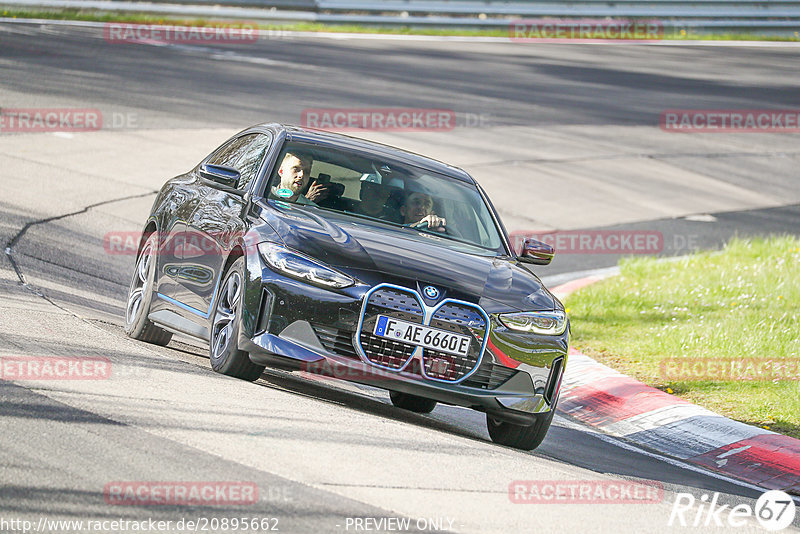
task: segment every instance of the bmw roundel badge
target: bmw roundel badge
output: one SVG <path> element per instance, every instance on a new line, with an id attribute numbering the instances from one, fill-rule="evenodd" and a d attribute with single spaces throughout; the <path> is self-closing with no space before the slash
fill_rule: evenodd
<path id="1" fill-rule="evenodd" d="M 433 300 L 437 299 L 439 296 L 439 290 L 436 288 L 432 286 L 426 286 L 422 289 L 426 297 Z"/>

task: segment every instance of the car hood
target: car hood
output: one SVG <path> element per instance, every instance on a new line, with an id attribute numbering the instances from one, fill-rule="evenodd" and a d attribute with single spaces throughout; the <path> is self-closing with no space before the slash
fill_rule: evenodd
<path id="1" fill-rule="evenodd" d="M 395 283 L 420 290 L 423 285 L 434 285 L 448 297 L 479 303 L 489 314 L 507 311 L 550 310 L 562 307 L 536 276 L 515 260 L 507 257 L 485 256 L 473 253 L 482 250 L 466 245 L 453 245 L 465 250 L 457 250 L 448 246 L 446 238 L 314 208 L 285 205 L 272 209 L 262 209 L 261 217 L 277 233 L 286 246 L 304 253 L 372 285 L 379 282 Z"/>

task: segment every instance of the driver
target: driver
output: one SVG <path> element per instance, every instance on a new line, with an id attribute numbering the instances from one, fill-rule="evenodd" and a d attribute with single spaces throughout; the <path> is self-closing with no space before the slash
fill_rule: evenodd
<path id="1" fill-rule="evenodd" d="M 433 211 L 434 202 L 432 197 L 426 193 L 414 192 L 406 196 L 400 208 L 400 211 L 403 217 L 403 223 L 408 225 L 415 226 L 426 224 L 429 230 L 440 232 L 445 232 L 446 220 L 436 215 Z"/>
<path id="2" fill-rule="evenodd" d="M 305 204 L 321 201 L 328 196 L 329 190 L 327 185 L 314 183 L 305 194 L 302 193 L 309 181 L 313 158 L 310 154 L 290 151 L 286 153 L 278 171 L 280 182 L 278 186 L 272 190 L 273 195 L 287 201 Z"/>

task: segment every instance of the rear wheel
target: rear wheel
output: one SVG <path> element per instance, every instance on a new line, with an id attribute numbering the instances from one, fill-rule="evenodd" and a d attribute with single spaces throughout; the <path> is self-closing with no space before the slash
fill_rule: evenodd
<path id="1" fill-rule="evenodd" d="M 390 400 L 394 406 L 417 413 L 429 413 L 436 407 L 437 401 L 404 393 L 394 391 L 390 391 Z"/>
<path id="2" fill-rule="evenodd" d="M 250 381 L 256 381 L 264 371 L 264 367 L 253 364 L 247 352 L 239 350 L 238 341 L 243 291 L 243 270 L 244 262 L 243 258 L 239 258 L 229 267 L 225 273 L 211 320 L 210 353 L 210 361 L 212 369 L 223 374 Z"/>
<path id="3" fill-rule="evenodd" d="M 131 338 L 163 346 L 167 345 L 172 337 L 171 333 L 153 324 L 148 318 L 150 307 L 152 301 L 158 246 L 157 234 L 155 232 L 149 235 L 137 259 L 128 295 L 126 310 L 126 324 L 125 331 Z"/>
<path id="4" fill-rule="evenodd" d="M 488 432 L 493 442 L 502 445 L 524 450 L 532 450 L 538 447 L 544 439 L 550 427 L 555 411 L 555 405 L 552 405 L 550 411 L 546 413 L 538 414 L 536 421 L 533 425 L 527 426 L 517 425 L 495 419 L 491 415 L 487 414 L 486 418 Z"/>

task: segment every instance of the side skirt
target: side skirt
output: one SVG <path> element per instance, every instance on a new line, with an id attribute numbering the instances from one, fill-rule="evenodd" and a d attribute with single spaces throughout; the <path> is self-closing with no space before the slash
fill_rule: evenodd
<path id="1" fill-rule="evenodd" d="M 199 325 L 190 320 L 185 318 L 170 310 L 159 310 L 148 315 L 148 319 L 160 327 L 171 332 L 178 334 L 187 335 L 205 343 L 209 343 L 210 335 L 208 328 Z"/>

